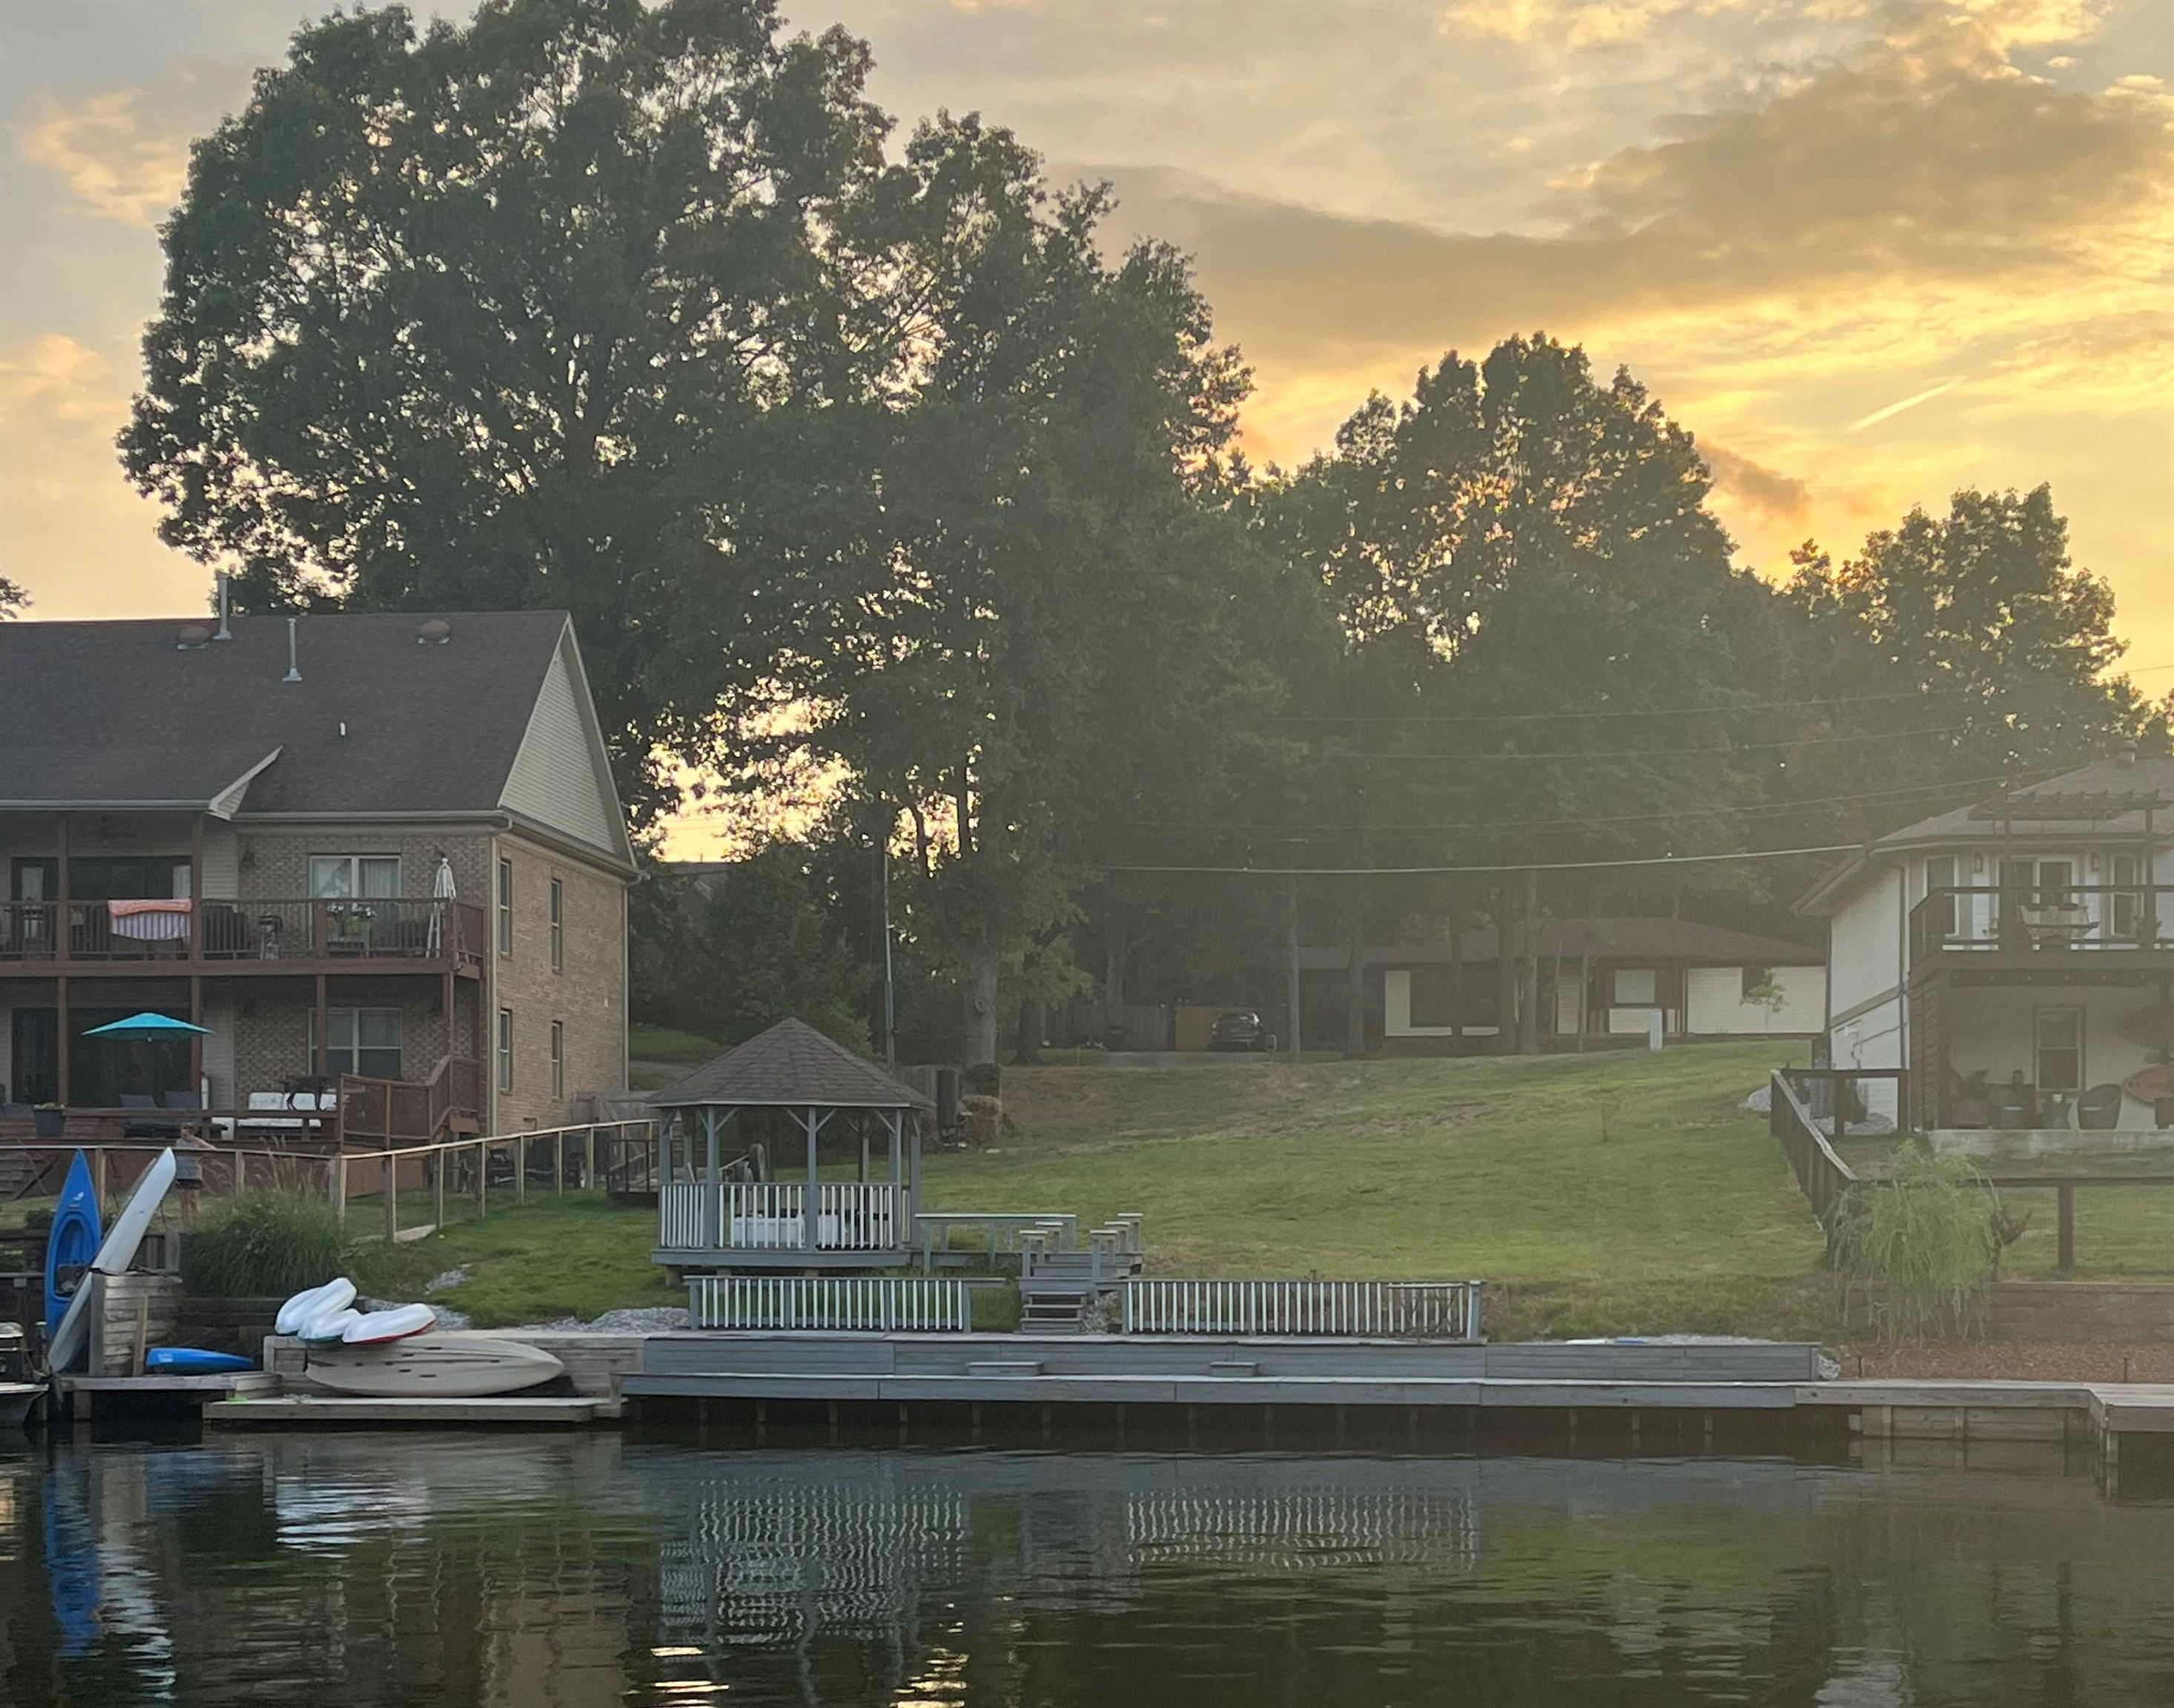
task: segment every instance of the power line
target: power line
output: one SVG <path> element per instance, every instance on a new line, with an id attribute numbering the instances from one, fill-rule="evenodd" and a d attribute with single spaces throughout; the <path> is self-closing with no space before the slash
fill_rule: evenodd
<path id="1" fill-rule="evenodd" d="M 1452 754 L 1418 754 L 1372 751 L 1353 749 L 1311 748 L 1305 756 L 1318 759 L 1449 763 L 1582 760 L 1628 759 L 1655 759 L 1690 756 L 1797 750 L 1874 741 L 1933 737 L 1967 732 L 1968 725 L 1866 732 L 1831 737 L 1749 743 L 1728 743 L 1695 748 L 1666 747 L 1626 749 L 1576 749 L 1545 752 L 1468 752 Z"/>
<path id="2" fill-rule="evenodd" d="M 1915 785 L 1898 789 L 1858 792 L 1742 806 L 1688 808 L 1656 813 L 1547 819 L 1471 820 L 1438 824 L 1295 825 L 1147 820 L 1111 821 L 1111 829 L 1261 835 L 1266 840 L 1302 840 L 1361 834 L 1391 835 L 1586 827 L 1663 822 L 1687 817 L 1783 815 L 1810 808 L 1941 794 L 1998 786 L 2023 786 L 2055 773 L 2045 770 Z"/>
<path id="3" fill-rule="evenodd" d="M 1689 716 L 1890 703 L 1904 700 L 1947 698 L 1978 692 L 1971 688 L 1958 687 L 1893 693 L 1761 702 L 1717 703 L 1666 708 L 1624 708 L 1493 713 L 1381 715 L 1281 714 L 1264 721 L 1274 722 L 1322 723 L 1486 723 Z M 2123 674 L 2129 676 L 2174 671 L 2174 662 L 2127 669 Z"/>
<path id="4" fill-rule="evenodd" d="M 1757 861 L 1861 851 L 1863 843 L 1841 843 L 1766 851 L 1591 861 L 1469 865 L 1349 868 L 1276 868 L 1170 865 L 1106 864 L 1098 868 L 1110 873 L 1285 877 L 1374 877 L 1433 875 L 1479 875 L 1622 868 Z"/>

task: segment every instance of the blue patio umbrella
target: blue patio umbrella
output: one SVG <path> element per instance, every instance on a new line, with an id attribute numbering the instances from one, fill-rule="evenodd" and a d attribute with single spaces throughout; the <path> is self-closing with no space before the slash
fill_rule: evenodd
<path id="1" fill-rule="evenodd" d="M 156 1013 L 149 1011 L 89 1030 L 83 1035 L 149 1038 L 211 1035 L 208 1028 Z"/>

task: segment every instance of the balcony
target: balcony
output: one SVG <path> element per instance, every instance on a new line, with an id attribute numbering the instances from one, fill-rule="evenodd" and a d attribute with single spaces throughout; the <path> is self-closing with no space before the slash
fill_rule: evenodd
<path id="1" fill-rule="evenodd" d="M 2136 883 L 2125 885 L 1960 886 L 1935 889 L 1912 909 L 1908 923 L 1912 973 L 1958 966 L 2025 970 L 2055 970 L 2067 959 L 2075 971 L 2106 971 L 2145 964 L 2150 956 L 2174 957 L 2174 886 Z"/>
<path id="2" fill-rule="evenodd" d="M 71 971 L 94 971 L 110 967 L 206 972 L 295 970 L 290 964 L 473 969 L 479 966 L 486 938 L 483 909 L 470 904 L 434 898 L 376 898 L 166 901 L 69 902 L 64 932 L 62 905 L 52 901 L 0 901 L 0 965 L 67 965 Z"/>

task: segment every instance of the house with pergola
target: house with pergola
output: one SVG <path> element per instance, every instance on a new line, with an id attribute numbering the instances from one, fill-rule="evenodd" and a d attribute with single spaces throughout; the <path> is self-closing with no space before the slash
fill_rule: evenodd
<path id="1" fill-rule="evenodd" d="M 908 1261 L 920 1184 L 922 1117 L 933 1108 L 922 1095 L 801 1021 L 789 1018 L 704 1065 L 651 1099 L 662 1126 L 658 1236 L 654 1261 L 680 1271 L 859 1269 L 901 1265 Z"/>
<path id="2" fill-rule="evenodd" d="M 2174 1143 L 2174 759 L 2142 757 L 2127 748 L 2110 759 L 1900 828 L 1838 866 L 1802 900 L 1799 911 L 1827 920 L 1830 938 L 1826 1044 L 1835 1068 L 1901 1071 L 1897 1078 L 1863 1083 L 1863 1100 L 1875 1112 L 1932 1135 L 1937 1145 L 1987 1155 Z"/>

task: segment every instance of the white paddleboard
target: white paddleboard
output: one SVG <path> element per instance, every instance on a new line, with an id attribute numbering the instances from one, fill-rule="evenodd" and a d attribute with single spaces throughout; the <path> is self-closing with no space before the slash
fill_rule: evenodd
<path id="1" fill-rule="evenodd" d="M 306 1343 L 317 1345 L 341 1343 L 345 1330 L 364 1315 L 349 1306 L 336 1305 L 321 1311 L 304 1322 L 298 1332 L 298 1338 Z"/>
<path id="2" fill-rule="evenodd" d="M 349 1345 L 368 1345 L 393 1341 L 419 1334 L 430 1329 L 435 1322 L 435 1311 L 428 1305 L 414 1304 L 367 1313 L 347 1326 L 341 1338 Z"/>
<path id="3" fill-rule="evenodd" d="M 311 1355 L 306 1373 L 315 1382 L 339 1392 L 381 1397 L 479 1397 L 517 1392 L 552 1380 L 565 1372 L 562 1362 L 549 1352 L 521 1342 L 468 1335 L 419 1335 L 387 1344 L 349 1347 Z"/>
<path id="4" fill-rule="evenodd" d="M 176 1164 L 170 1148 L 154 1159 L 119 1218 L 113 1223 L 90 1266 L 90 1271 L 108 1275 L 124 1274 L 134 1260 L 149 1223 L 175 1178 Z M 88 1272 L 69 1303 L 47 1349 L 48 1367 L 55 1372 L 64 1372 L 84 1350 L 89 1338 L 90 1301 L 94 1289 Z"/>
<path id="5" fill-rule="evenodd" d="M 352 1304 L 356 1293 L 354 1283 L 342 1277 L 295 1295 L 283 1305 L 275 1319 L 275 1332 L 281 1335 L 297 1334 L 305 1324 L 327 1311 L 343 1308 Z"/>

